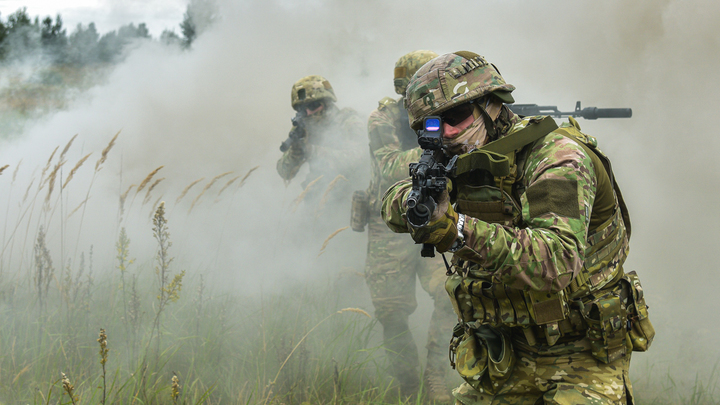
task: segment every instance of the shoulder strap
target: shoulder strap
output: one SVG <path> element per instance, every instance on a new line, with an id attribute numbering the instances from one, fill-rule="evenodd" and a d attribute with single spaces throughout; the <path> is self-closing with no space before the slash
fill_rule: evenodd
<path id="1" fill-rule="evenodd" d="M 521 130 L 489 143 L 480 149 L 493 152 L 504 155 L 520 149 L 524 146 L 533 142 L 543 137 L 558 128 L 557 125 L 552 117 L 547 116 L 541 120 L 531 120 L 527 126 Z"/>
<path id="2" fill-rule="evenodd" d="M 497 177 L 504 177 L 508 175 L 510 171 L 510 162 L 506 155 L 523 148 L 524 146 L 534 142 L 558 128 L 554 120 L 550 117 L 546 117 L 541 120 L 531 120 L 529 124 L 523 129 L 492 142 L 476 150 L 458 157 L 451 173 L 452 175 L 457 176 L 475 169 L 483 169 L 487 170 Z"/>

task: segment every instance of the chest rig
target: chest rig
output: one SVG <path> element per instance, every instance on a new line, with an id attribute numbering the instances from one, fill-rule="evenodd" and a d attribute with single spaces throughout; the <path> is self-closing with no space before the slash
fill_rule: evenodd
<path id="1" fill-rule="evenodd" d="M 582 304 L 583 299 L 612 286 L 623 276 L 622 265 L 627 255 L 630 225 L 627 209 L 614 179 L 609 160 L 598 150 L 596 140 L 580 132 L 579 126 L 574 119 L 558 128 L 553 118 L 527 118 L 519 124 L 522 128 L 479 149 L 459 157 L 453 173 L 454 197 L 457 211 L 485 222 L 518 228 L 526 227 L 521 215 L 520 196 L 525 192 L 524 165 L 533 144 L 550 133 L 560 134 L 576 141 L 591 158 L 599 182 L 596 202 L 587 239 L 584 266 L 568 287 L 556 293 L 513 289 L 499 283 L 492 283 L 492 272 L 482 268 L 477 264 L 453 258 L 454 274 L 447 279 L 446 288 L 462 323 L 466 325 L 480 325 L 521 327 L 529 344 L 536 344 L 536 336 L 543 336 L 546 344 L 553 345 L 563 336 L 582 331 L 586 328 L 580 312 L 571 308 Z"/>

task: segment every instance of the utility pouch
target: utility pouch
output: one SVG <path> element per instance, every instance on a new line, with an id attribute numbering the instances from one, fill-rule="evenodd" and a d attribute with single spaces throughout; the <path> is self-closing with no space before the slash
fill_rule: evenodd
<path id="1" fill-rule="evenodd" d="M 465 381 L 476 389 L 481 388 L 481 378 L 486 374 L 488 365 L 488 354 L 487 347 L 479 343 L 478 339 L 472 331 L 468 330 L 463 333 L 461 328 L 461 334 L 457 339 L 454 344 L 451 344 L 451 357 L 454 358 L 455 369 Z M 462 324 L 458 324 L 455 328 L 462 327 Z"/>
<path id="2" fill-rule="evenodd" d="M 364 232 L 365 228 L 369 220 L 369 193 L 365 190 L 357 190 L 352 194 L 351 217 L 351 227 L 353 231 L 360 232 Z"/>
<path id="3" fill-rule="evenodd" d="M 655 331 L 648 317 L 648 307 L 645 302 L 644 297 L 644 292 L 636 272 L 632 271 L 625 274 L 621 282 L 628 284 L 629 289 L 628 316 L 628 323 L 629 335 L 632 346 L 632 350 L 642 352 L 648 350 L 652 342 L 655 335 Z"/>
<path id="4" fill-rule="evenodd" d="M 476 332 L 477 337 L 480 339 L 480 343 L 487 347 L 488 357 L 488 374 L 494 386 L 499 387 L 507 379 L 515 364 L 515 356 L 509 336 L 502 332 L 501 328 L 496 328 L 486 325 L 482 325 Z"/>
<path id="5" fill-rule="evenodd" d="M 459 337 L 450 345 L 452 363 L 462 378 L 471 386 L 478 391 L 493 394 L 500 388 L 510 375 L 515 363 L 515 355 L 509 337 L 499 329 L 484 325 L 477 328 L 468 328 L 462 333 L 462 323 L 455 327 L 454 335 Z"/>
<path id="6" fill-rule="evenodd" d="M 627 339 L 627 311 L 623 301 L 615 289 L 614 289 L 584 304 L 583 316 L 588 324 L 586 335 L 590 341 L 592 355 L 598 360 L 604 363 L 610 363 L 626 356 L 630 348 Z"/>

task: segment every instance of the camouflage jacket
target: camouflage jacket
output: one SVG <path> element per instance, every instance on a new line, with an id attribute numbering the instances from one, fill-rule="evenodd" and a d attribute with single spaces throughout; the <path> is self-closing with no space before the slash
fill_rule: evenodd
<path id="1" fill-rule="evenodd" d="M 519 196 L 518 221 L 511 225 L 499 223 L 488 223 L 468 215 L 464 226 L 465 246 L 455 253 L 455 258 L 474 264 L 481 277 L 522 291 L 540 291 L 559 292 L 566 288 L 582 269 L 585 257 L 592 210 L 596 196 L 598 181 L 591 157 L 579 143 L 555 130 L 534 143 L 529 149 L 522 165 L 520 184 L 524 192 Z M 409 232 L 405 218 L 405 198 L 411 187 L 410 180 L 403 180 L 392 186 L 383 197 L 382 215 L 388 226 L 395 232 Z M 455 203 L 463 189 L 473 189 L 472 185 L 464 184 L 456 179 L 453 185 L 455 189 L 451 194 L 451 202 Z M 528 125 L 528 119 L 521 120 L 515 115 L 512 128 L 506 134 L 512 134 Z"/>
<path id="2" fill-rule="evenodd" d="M 417 145 L 417 139 L 415 133 L 409 127 L 407 120 L 407 114 L 402 105 L 402 98 L 397 100 L 387 97 L 379 101 L 379 107 L 370 114 L 368 122 L 368 132 L 372 171 L 371 181 L 368 190 L 371 215 L 375 218 L 379 218 L 382 196 L 389 186 L 398 181 L 409 177 L 409 164 L 418 160 L 422 151 Z M 403 130 L 403 125 L 408 128 Z"/>
<path id="3" fill-rule="evenodd" d="M 323 174 L 329 181 L 339 173 L 349 179 L 358 168 L 356 164 L 364 135 L 365 127 L 357 112 L 350 108 L 339 109 L 332 104 L 320 119 L 306 118 L 305 123 L 307 135 L 304 147 L 306 153 L 296 153 L 291 147 L 278 161 L 276 167 L 278 172 L 283 179 L 289 181 L 294 178 L 304 163 L 308 163 L 310 171 L 302 185 L 304 188 L 310 182 Z"/>

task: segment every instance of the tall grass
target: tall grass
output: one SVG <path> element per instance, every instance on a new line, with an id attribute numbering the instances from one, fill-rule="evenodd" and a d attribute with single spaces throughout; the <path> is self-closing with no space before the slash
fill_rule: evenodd
<path id="1" fill-rule="evenodd" d="M 17 202 L 18 216 L 7 215 L 5 238 L 1 255 L 5 271 L 0 278 L 0 391 L 0 403 L 244 403 L 383 403 L 397 400 L 388 394 L 391 381 L 387 376 L 380 349 L 370 343 L 375 323 L 361 308 L 342 310 L 335 305 L 339 297 L 332 289 L 310 283 L 282 287 L 260 298 L 214 293 L 202 273 L 185 274 L 183 263 L 174 262 L 170 232 L 171 220 L 162 201 L 151 208 L 152 222 L 145 230 L 157 243 L 154 257 L 131 258 L 131 240 L 135 237 L 122 224 L 132 215 L 143 213 L 148 207 L 123 208 L 129 192 L 144 193 L 144 203 L 154 194 L 162 194 L 160 179 L 153 178 L 163 165 L 151 172 L 138 186 L 121 186 L 119 215 L 108 221 L 108 229 L 117 229 L 114 257 L 104 257 L 98 266 L 107 270 L 100 275 L 93 273 L 93 246 L 84 249 L 79 243 L 95 183 L 119 136 L 115 133 L 92 168 L 82 164 L 91 156 L 85 152 L 58 186 L 53 186 L 76 138 L 72 137 L 63 150 L 56 148 L 41 168 L 38 181 L 31 180 L 24 197 Z M 217 204 L 222 196 L 231 200 L 257 167 L 252 168 L 244 175 L 227 180 L 208 204 Z M 53 218 L 54 204 L 66 204 L 69 194 L 82 200 L 69 214 Z M 192 209 L 216 182 L 231 173 L 226 171 L 211 179 L 192 201 L 181 202 Z M 62 229 L 73 222 L 77 230 L 76 244 L 64 242 Z M 88 169 L 86 188 L 76 179 Z M 22 240 L 30 236 L 35 240 L 28 252 Z M 175 201 L 178 205 L 195 181 Z M 38 204 L 42 215 L 33 215 Z M 235 192 L 224 193 L 233 184 Z M 52 190 L 64 190 L 62 197 Z M 13 251 L 20 260 L 12 260 Z"/>
<path id="2" fill-rule="evenodd" d="M 91 154 L 84 153 L 57 190 L 64 190 L 63 198 L 51 199 L 52 172 L 61 167 L 75 138 L 68 143 L 55 161 L 57 148 L 43 166 L 35 169 L 26 184 L 16 184 L 19 162 L 12 176 L 0 175 L 0 182 L 25 190 L 24 196 L 8 196 L 0 265 L 0 403 L 47 404 L 51 403 L 158 404 L 403 404 L 394 388 L 377 334 L 376 322 L 362 309 L 340 306 L 343 296 L 333 286 L 314 281 L 269 286 L 262 294 L 246 295 L 215 291 L 208 279 L 212 276 L 175 259 L 169 231 L 175 222 L 172 212 L 202 216 L 198 202 L 222 178 L 213 199 L 202 200 L 204 205 L 221 203 L 220 196 L 230 201 L 257 167 L 248 170 L 244 177 L 222 173 L 212 178 L 191 200 L 182 198 L 205 177 L 188 183 L 169 211 L 162 198 L 172 177 L 154 179 L 162 165 L 134 185 L 121 185 L 118 192 L 119 214 L 101 226 L 116 230 L 115 241 L 92 241 L 117 252 L 108 257 L 93 258 L 98 245 L 62 244 L 64 225 L 75 224 L 79 237 L 89 230 L 83 228 L 84 214 L 73 218 L 72 214 L 91 205 L 91 190 L 117 138 L 115 134 L 94 167 L 82 166 Z M 649 368 L 635 386 L 638 403 L 719 404 L 717 366 L 709 376 L 698 375 L 693 385 L 687 388 L 676 382 L 672 373 Z M 67 201 L 69 192 L 83 200 L 70 214 L 53 217 L 51 203 Z M 123 207 L 131 190 L 144 191 L 143 203 L 155 199 L 155 204 Z M 339 228 L 326 238 L 317 256 L 336 249 L 334 237 L 347 228 Z M 155 247 L 149 255 L 130 242 L 142 237 L 154 240 Z M 77 182 L 83 169 L 90 170 L 87 190 L 75 183 L 68 187 L 70 180 Z M 147 225 L 144 229 L 129 231 L 125 226 L 129 216 Z M 303 200 L 315 179 L 288 208 L 289 212 Z M 336 178 L 326 195 L 343 179 Z M 79 259 L 65 253 L 77 251 Z M 221 235 L 226 224 L 218 224 Z"/>

